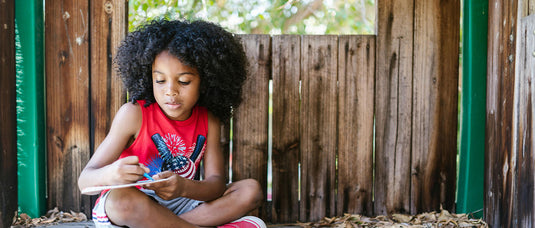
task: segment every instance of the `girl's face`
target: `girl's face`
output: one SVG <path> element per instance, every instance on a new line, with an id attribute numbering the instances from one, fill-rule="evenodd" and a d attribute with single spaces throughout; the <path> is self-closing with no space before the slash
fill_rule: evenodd
<path id="1" fill-rule="evenodd" d="M 171 55 L 168 51 L 164 51 L 157 55 L 152 66 L 152 72 L 153 90 L 155 99 L 158 104 L 167 117 L 173 120 L 183 121 L 189 118 L 196 103 L 199 98 L 200 78 L 197 69 L 185 65 L 176 57 Z"/>

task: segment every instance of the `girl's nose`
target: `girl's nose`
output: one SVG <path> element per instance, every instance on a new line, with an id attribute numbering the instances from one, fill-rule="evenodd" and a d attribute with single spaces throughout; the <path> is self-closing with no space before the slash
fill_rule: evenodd
<path id="1" fill-rule="evenodd" d="M 178 87 L 178 86 L 174 84 L 176 83 L 169 83 L 167 88 L 166 95 L 171 96 L 175 96 L 179 94 Z"/>

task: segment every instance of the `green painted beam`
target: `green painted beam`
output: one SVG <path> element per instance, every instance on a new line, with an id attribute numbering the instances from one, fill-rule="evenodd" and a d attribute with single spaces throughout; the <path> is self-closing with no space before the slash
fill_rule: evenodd
<path id="1" fill-rule="evenodd" d="M 26 1 L 16 1 L 15 5 L 16 37 L 16 63 L 17 109 L 17 136 L 18 184 L 18 203 L 20 211 L 29 215 L 34 218 L 45 214 L 46 206 L 46 156 L 45 125 L 44 64 L 44 13 L 42 0 L 28 0 Z"/>
<path id="2" fill-rule="evenodd" d="M 463 61 L 462 68 L 461 115 L 461 126 L 460 133 L 461 137 L 457 197 L 457 213 L 472 213 L 477 212 L 475 216 L 481 218 L 484 205 L 484 175 L 485 141 L 486 97 L 487 42 L 488 26 L 488 0 L 463 0 L 463 22 L 462 57 Z"/>

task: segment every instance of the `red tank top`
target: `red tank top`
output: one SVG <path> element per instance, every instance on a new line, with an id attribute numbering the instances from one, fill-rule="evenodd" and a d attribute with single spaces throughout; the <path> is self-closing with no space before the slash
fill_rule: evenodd
<path id="1" fill-rule="evenodd" d="M 150 175 L 165 171 L 170 170 L 186 178 L 193 179 L 199 166 L 201 160 L 204 154 L 208 129 L 208 117 L 206 108 L 199 106 L 194 107 L 191 115 L 187 120 L 181 121 L 170 120 L 162 111 L 157 103 L 153 103 L 147 107 L 143 106 L 147 103 L 143 100 L 137 101 L 141 108 L 142 112 L 142 123 L 139 134 L 131 146 L 124 150 L 121 155 L 121 158 L 134 155 L 139 157 L 139 161 L 151 169 Z"/>

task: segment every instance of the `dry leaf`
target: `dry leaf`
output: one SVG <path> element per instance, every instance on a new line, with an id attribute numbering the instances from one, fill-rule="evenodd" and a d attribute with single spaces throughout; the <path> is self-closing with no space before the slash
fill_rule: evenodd
<path id="1" fill-rule="evenodd" d="M 31 216 L 29 216 L 25 213 L 21 213 L 23 214 L 20 214 L 21 219 L 26 220 L 32 219 L 29 217 Z"/>
<path id="2" fill-rule="evenodd" d="M 394 221 L 402 223 L 407 223 L 411 221 L 413 217 L 408 215 L 400 214 L 393 214 L 392 217 Z"/>
<path id="3" fill-rule="evenodd" d="M 451 215 L 448 211 L 444 210 L 442 210 L 438 217 L 438 221 L 440 222 L 441 221 L 446 221 L 453 218 L 455 217 Z"/>

